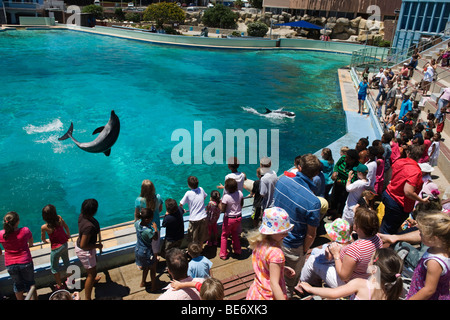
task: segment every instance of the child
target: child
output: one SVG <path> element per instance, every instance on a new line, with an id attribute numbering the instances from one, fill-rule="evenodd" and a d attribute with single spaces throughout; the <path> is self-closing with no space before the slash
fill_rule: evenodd
<path id="1" fill-rule="evenodd" d="M 163 249 L 164 255 L 170 249 L 175 247 L 180 248 L 184 237 L 184 222 L 183 218 L 184 210 L 178 206 L 176 200 L 170 198 L 165 201 L 166 212 L 161 226 L 166 228 Z"/>
<path id="2" fill-rule="evenodd" d="M 64 266 L 67 269 L 69 265 L 68 244 L 68 240 L 70 237 L 70 233 L 69 228 L 61 216 L 58 215 L 55 206 L 49 204 L 42 209 L 42 218 L 47 223 L 41 226 L 41 238 L 42 242 L 47 243 L 46 237 L 46 233 L 48 234 L 51 245 L 51 252 L 50 257 L 51 267 L 51 271 L 55 278 L 56 282 L 55 290 L 59 290 L 64 288 L 59 271 L 59 259 L 62 258 Z"/>
<path id="3" fill-rule="evenodd" d="M 368 169 L 366 165 L 360 164 L 358 166 L 353 168 L 353 170 L 349 172 L 347 181 L 346 188 L 348 195 L 344 209 L 342 218 L 347 221 L 348 221 L 350 225 L 353 225 L 354 212 L 353 209 L 357 204 L 360 198 L 363 191 L 369 187 L 369 182 L 367 178 Z M 354 172 L 356 172 L 358 179 L 352 183 Z"/>
<path id="4" fill-rule="evenodd" d="M 28 227 L 19 227 L 20 217 L 16 212 L 12 211 L 6 214 L 3 219 L 3 224 L 4 230 L 0 230 L 0 243 L 3 247 L 5 252 L 4 263 L 13 283 L 13 289 L 17 300 L 25 300 L 24 292 L 28 292 L 31 287 L 35 284 L 34 275 L 34 265 L 29 247 L 33 246 L 33 235 Z M 37 295 L 35 290 L 33 296 L 36 301 L 37 299 Z"/>
<path id="5" fill-rule="evenodd" d="M 157 238 L 157 228 L 156 224 L 153 220 L 153 211 L 148 208 L 142 208 L 139 216 L 139 220 L 135 221 L 134 225 L 136 230 L 136 236 L 137 238 L 135 250 L 135 258 L 136 264 L 140 270 L 143 270 L 140 287 L 147 287 L 146 279 L 150 269 L 151 282 L 152 286 L 151 291 L 155 291 L 157 289 L 156 282 L 156 272 L 153 272 L 153 266 L 156 262 L 156 257 L 153 252 L 152 247 L 152 240 Z"/>
<path id="6" fill-rule="evenodd" d="M 450 248 L 450 217 L 440 211 L 433 211 L 431 212 L 419 212 L 416 219 L 418 227 L 423 244 L 429 247 L 426 253 L 423 255 L 414 271 L 409 291 L 405 299 L 411 300 L 450 300 L 450 290 L 449 286 L 450 276 L 450 260 L 449 256 Z"/>
<path id="7" fill-rule="evenodd" d="M 363 114 L 363 110 L 365 101 L 367 95 L 367 91 L 369 86 L 368 84 L 368 80 L 366 77 L 359 83 L 358 90 L 358 105 L 359 109 L 358 114 Z"/>
<path id="8" fill-rule="evenodd" d="M 436 132 L 440 133 L 443 132 L 446 116 L 446 107 L 442 107 L 441 110 L 441 112 L 437 115 L 435 121 L 436 119 Z"/>
<path id="9" fill-rule="evenodd" d="M 253 249 L 252 258 L 252 262 L 255 273 L 255 278 L 246 296 L 246 300 L 287 300 L 287 295 L 284 275 L 286 271 L 288 276 L 294 276 L 294 270 L 285 266 L 285 258 L 281 246 L 283 238 L 293 229 L 293 225 L 291 225 L 289 216 L 283 208 L 273 207 L 264 210 L 262 219 L 262 223 L 258 230 L 250 234 L 248 238 L 250 248 Z"/>
<path id="10" fill-rule="evenodd" d="M 322 158 L 321 162 L 323 166 L 322 167 L 322 171 L 325 177 L 325 199 L 329 200 L 329 194 L 334 182 L 331 177 L 334 170 L 334 161 L 332 155 L 331 149 L 327 148 L 323 148 L 321 154 Z"/>
<path id="11" fill-rule="evenodd" d="M 228 161 L 228 168 L 230 169 L 231 173 L 225 176 L 225 182 L 228 178 L 232 178 L 236 180 L 238 184 L 238 190 L 243 191 L 244 183 L 246 179 L 246 174 L 238 171 L 239 166 L 239 162 L 237 158 L 238 157 L 231 157 Z M 220 189 L 224 189 L 224 186 L 221 184 L 216 188 Z M 224 190 L 224 195 L 226 192 L 226 190 Z"/>
<path id="12" fill-rule="evenodd" d="M 195 278 L 207 278 L 211 276 L 210 271 L 212 266 L 212 262 L 204 256 L 201 255 L 202 251 L 202 246 L 195 242 L 188 245 L 188 253 L 192 259 L 188 265 L 188 276 Z"/>
<path id="13" fill-rule="evenodd" d="M 308 282 L 301 282 L 299 285 L 302 289 L 312 294 L 320 296 L 324 298 L 335 299 L 351 296 L 351 300 L 398 300 L 402 292 L 403 286 L 403 282 L 401 276 L 403 266 L 403 262 L 394 250 L 390 248 L 380 248 L 375 251 L 368 268 L 371 274 L 368 279 L 358 278 L 354 278 L 345 284 L 335 288 L 313 287 Z"/>
<path id="14" fill-rule="evenodd" d="M 80 297 L 78 292 L 75 292 L 72 294 L 68 291 L 64 289 L 60 289 L 54 292 L 53 292 L 49 298 L 49 300 L 80 300 Z"/>
<path id="15" fill-rule="evenodd" d="M 376 157 L 377 166 L 376 175 L 376 179 L 374 187 L 376 193 L 380 195 L 381 195 L 383 191 L 385 175 L 385 161 L 383 156 L 385 153 L 385 149 L 381 146 L 377 147 L 375 147 Z M 391 151 L 390 146 L 391 145 L 387 144 L 389 147 L 389 151 Z M 389 154 L 389 159 L 390 157 L 390 152 Z"/>
<path id="16" fill-rule="evenodd" d="M 341 157 L 347 154 L 347 153 L 349 149 L 349 148 L 348 146 L 344 146 L 340 148 L 340 157 Z"/>
<path id="17" fill-rule="evenodd" d="M 432 143 L 429 149 L 428 148 L 429 156 L 429 164 L 432 166 L 437 166 L 439 153 L 440 153 L 440 145 L 441 135 L 438 131 L 437 133 L 435 133 L 432 139 Z"/>
<path id="18" fill-rule="evenodd" d="M 188 185 L 191 190 L 187 191 L 180 202 L 180 206 L 183 207 L 183 205 L 187 203 L 189 208 L 189 225 L 188 229 L 187 238 L 188 242 L 197 242 L 201 244 L 205 241 L 208 235 L 208 224 L 206 211 L 204 202 L 207 196 L 203 188 L 199 187 L 199 183 L 198 179 L 194 176 L 189 176 L 187 181 Z"/>
<path id="19" fill-rule="evenodd" d="M 260 190 L 260 185 L 262 176 L 260 167 L 258 167 L 256 171 L 256 173 L 258 180 L 255 180 L 253 184 L 250 196 L 253 197 L 253 210 L 251 218 L 252 216 L 254 226 L 257 227 L 259 224 L 261 220 L 261 207 L 263 198 L 259 192 Z"/>
<path id="20" fill-rule="evenodd" d="M 217 230 L 217 222 L 220 216 L 220 210 L 219 206 L 220 200 L 220 193 L 216 190 L 212 190 L 210 197 L 210 201 L 207 206 L 206 210 L 208 222 L 208 235 L 207 245 L 217 246 L 218 231 Z"/>
<path id="21" fill-rule="evenodd" d="M 334 262 L 333 257 L 329 251 L 328 243 L 319 248 L 314 248 L 311 252 L 310 256 L 307 259 L 301 271 L 300 280 L 302 282 L 307 282 L 313 285 L 321 285 L 323 280 L 328 287 L 336 287 L 339 285 L 335 270 L 329 267 L 334 267 Z M 350 243 L 352 239 L 350 233 L 351 227 L 347 221 L 341 218 L 337 218 L 333 222 L 325 224 L 325 229 L 329 238 L 333 241 L 343 245 L 346 245 Z"/>
<path id="22" fill-rule="evenodd" d="M 226 193 L 223 197 L 219 206 L 224 215 L 222 227 L 220 257 L 223 260 L 228 258 L 227 249 L 227 244 L 228 238 L 231 234 L 234 254 L 241 255 L 241 249 L 239 235 L 241 228 L 243 198 L 243 194 L 238 188 L 237 182 L 232 178 L 228 178 L 225 182 L 225 189 Z"/>
<path id="23" fill-rule="evenodd" d="M 200 296 L 201 300 L 224 300 L 225 294 L 225 290 L 223 285 L 221 281 L 215 278 L 208 278 L 201 282 L 194 281 L 184 282 L 180 282 L 176 280 L 171 281 L 171 285 L 174 290 L 178 290 L 184 288 L 196 288 L 200 292 Z"/>

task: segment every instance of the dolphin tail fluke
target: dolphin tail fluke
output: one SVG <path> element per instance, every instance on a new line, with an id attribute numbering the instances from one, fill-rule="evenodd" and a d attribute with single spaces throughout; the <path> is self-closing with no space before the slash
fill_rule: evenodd
<path id="1" fill-rule="evenodd" d="M 65 140 L 72 137 L 73 128 L 73 124 L 72 122 L 66 134 L 59 138 L 57 139 L 61 141 L 64 140 Z"/>
<path id="2" fill-rule="evenodd" d="M 270 110 L 271 109 L 265 108 L 266 110 L 265 114 L 273 112 Z"/>

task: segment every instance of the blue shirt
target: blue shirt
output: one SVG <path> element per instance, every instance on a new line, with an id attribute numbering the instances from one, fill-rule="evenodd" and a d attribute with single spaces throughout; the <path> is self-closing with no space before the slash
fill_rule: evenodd
<path id="1" fill-rule="evenodd" d="M 297 248 L 303 244 L 307 230 L 307 226 L 318 227 L 320 223 L 320 211 L 321 205 L 320 201 L 314 193 L 316 189 L 312 180 L 302 173 L 297 171 L 296 176 L 292 178 L 285 176 L 280 177 L 275 187 L 274 200 L 274 206 L 282 208 L 289 214 L 290 222 L 294 227 L 283 240 L 283 245 L 289 248 Z"/>
<path id="2" fill-rule="evenodd" d="M 161 204 L 162 204 L 162 200 L 159 194 L 156 194 L 156 201 L 153 219 L 152 222 L 156 222 L 157 228 L 159 231 L 161 227 L 161 222 L 159 209 Z M 142 197 L 138 197 L 135 201 L 135 208 L 142 209 L 142 208 L 146 208 L 146 199 Z"/>
<path id="3" fill-rule="evenodd" d="M 369 83 L 365 83 L 361 81 L 359 85 L 359 89 L 358 93 L 361 94 L 367 94 L 368 84 Z"/>
<path id="4" fill-rule="evenodd" d="M 412 103 L 410 99 L 407 99 L 402 101 L 401 107 L 399 115 L 399 119 L 401 119 L 408 113 L 406 112 L 412 111 Z"/>
<path id="5" fill-rule="evenodd" d="M 210 277 L 210 269 L 212 266 L 212 262 L 207 258 L 203 256 L 199 256 L 194 258 L 189 262 L 188 267 L 188 276 L 192 277 L 193 278 L 206 278 Z"/>

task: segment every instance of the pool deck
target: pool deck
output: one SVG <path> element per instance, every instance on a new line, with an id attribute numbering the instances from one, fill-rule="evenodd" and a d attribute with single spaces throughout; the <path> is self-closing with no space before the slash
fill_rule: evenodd
<path id="1" fill-rule="evenodd" d="M 369 137 L 370 142 L 379 138 L 381 133 L 373 123 L 370 113 L 362 115 L 358 114 L 357 92 L 349 69 L 340 69 L 338 73 L 344 111 L 345 113 L 348 132 L 333 143 L 328 147 L 332 149 L 335 160 L 338 160 L 339 150 L 342 146 L 353 147 L 360 137 Z M 105 299 L 116 297 L 125 300 L 154 300 L 158 298 L 162 291 L 151 293 L 145 288 L 140 287 L 141 272 L 132 261 L 119 266 L 110 268 L 106 267 L 98 273 L 103 276 L 95 286 L 93 292 L 93 299 Z M 239 283 L 240 290 L 239 297 L 242 298 L 252 277 L 251 251 L 243 236 L 241 244 L 243 249 L 241 257 L 231 257 L 227 260 L 220 260 L 219 255 L 219 248 L 213 247 L 206 247 L 203 254 L 213 262 L 212 273 L 214 277 L 224 281 L 231 278 L 233 282 Z M 112 228 L 102 233 L 102 239 L 113 238 L 120 234 L 134 234 L 133 225 Z M 157 277 L 162 286 L 168 285 L 170 281 L 168 274 L 165 270 L 165 260 L 161 258 L 158 264 Z M 433 173 L 434 180 L 443 190 L 450 185 L 438 168 Z M 48 286 L 38 287 L 38 300 L 47 300 L 52 292 Z M 319 228 L 318 236 L 313 246 L 322 244 L 327 241 L 323 228 Z M 243 222 L 243 233 L 253 227 L 251 219 L 247 218 Z M 117 242 L 111 241 L 108 246 L 118 246 L 131 240 L 125 238 Z M 81 285 L 80 296 L 84 300 L 84 277 L 79 279 Z M 230 294 L 227 299 L 232 300 L 238 297 Z M 45 261 L 41 260 L 40 262 L 34 262 L 35 266 Z M 49 250 L 48 246 L 40 250 Z M 105 245 L 104 251 L 108 250 Z M 246 277 L 247 282 L 243 281 Z"/>

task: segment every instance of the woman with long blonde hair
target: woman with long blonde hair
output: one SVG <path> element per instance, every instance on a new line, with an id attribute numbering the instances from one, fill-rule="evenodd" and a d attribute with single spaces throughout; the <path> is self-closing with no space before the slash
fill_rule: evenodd
<path id="1" fill-rule="evenodd" d="M 142 181 L 141 188 L 140 196 L 135 200 L 135 221 L 139 220 L 141 215 L 141 211 L 143 208 L 147 208 L 153 211 L 154 215 L 153 214 L 152 224 L 154 221 L 157 228 L 156 232 L 157 236 L 152 241 L 152 251 L 156 258 L 160 251 L 160 231 L 161 225 L 160 218 L 160 214 L 162 210 L 163 202 L 159 194 L 156 193 L 156 189 L 152 181 L 146 179 Z M 155 280 L 156 274 L 157 263 L 154 263 L 151 267 L 150 271 L 151 273 L 151 278 Z M 152 291 L 157 290 L 157 284 L 152 280 Z"/>

